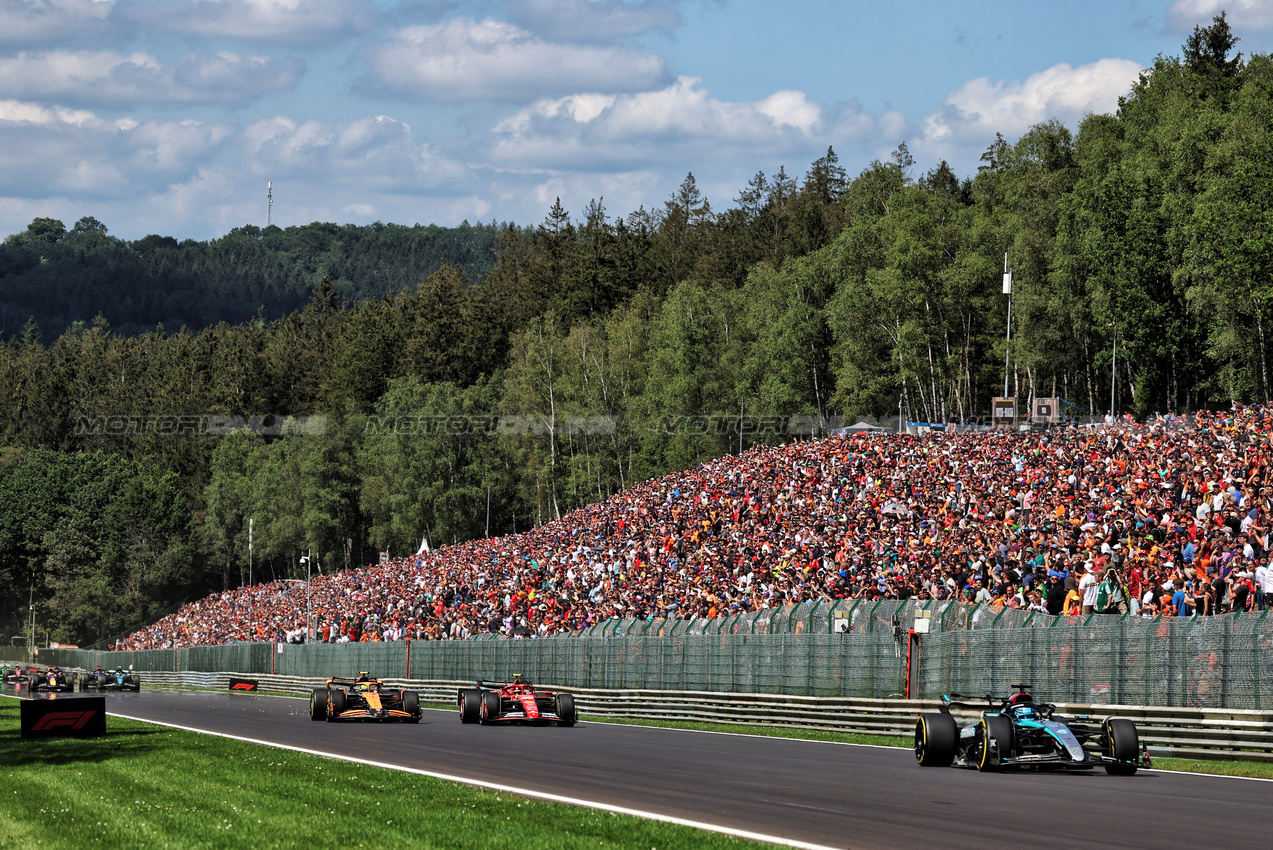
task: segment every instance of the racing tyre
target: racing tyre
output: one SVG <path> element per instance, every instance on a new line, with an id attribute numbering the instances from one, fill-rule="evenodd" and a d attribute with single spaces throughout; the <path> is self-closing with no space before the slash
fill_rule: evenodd
<path id="1" fill-rule="evenodd" d="M 480 722 L 481 691 L 477 690 L 466 690 L 462 692 L 460 700 L 460 712 L 461 722 L 467 724 Z"/>
<path id="2" fill-rule="evenodd" d="M 918 763 L 925 767 L 948 767 L 953 763 L 957 750 L 959 734 L 958 724 L 950 715 L 939 713 L 921 714 L 917 722 L 915 733 L 915 753 Z"/>
<path id="3" fill-rule="evenodd" d="M 30 675 L 28 678 L 27 689 L 34 692 L 37 688 L 38 678 L 34 675 Z"/>
<path id="4" fill-rule="evenodd" d="M 555 697 L 555 712 L 560 719 L 560 726 L 573 727 L 579 718 L 574 704 L 573 695 L 566 693 L 558 693 Z"/>
<path id="5" fill-rule="evenodd" d="M 1105 769 L 1108 774 L 1126 776 L 1134 775 L 1138 769 L 1139 749 L 1138 733 L 1133 721 L 1125 718 L 1112 718 L 1105 722 L 1105 731 L 1108 742 L 1107 754 L 1119 763 L 1105 763 Z"/>
<path id="6" fill-rule="evenodd" d="M 979 732 L 981 740 L 981 747 L 978 755 L 977 768 L 982 771 L 998 770 L 1001 766 L 1003 758 L 1011 756 L 1014 748 L 1014 730 L 1010 719 L 999 715 L 983 715 Z"/>
<path id="7" fill-rule="evenodd" d="M 494 722 L 499 717 L 501 704 L 499 694 L 492 691 L 481 691 L 480 722 L 484 725 L 488 725 Z"/>
<path id="8" fill-rule="evenodd" d="M 402 709 L 413 716 L 408 722 L 417 723 L 421 720 L 421 715 L 419 697 L 417 692 L 405 690 L 401 692 L 401 699 Z"/>
<path id="9" fill-rule="evenodd" d="M 311 720 L 316 721 L 325 720 L 327 715 L 328 693 L 327 689 L 313 689 L 311 696 L 311 703 L 310 710 Z"/>
<path id="10" fill-rule="evenodd" d="M 341 713 L 345 711 L 347 706 L 345 692 L 341 690 L 331 690 L 328 695 L 329 709 L 327 716 L 327 721 L 333 721 L 337 719 Z"/>

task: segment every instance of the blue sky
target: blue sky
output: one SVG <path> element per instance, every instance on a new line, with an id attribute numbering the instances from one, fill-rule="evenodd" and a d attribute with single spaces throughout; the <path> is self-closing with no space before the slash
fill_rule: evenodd
<path id="1" fill-rule="evenodd" d="M 1074 128 L 1085 113 L 1112 111 L 1138 73 L 1160 53 L 1177 55 L 1191 30 L 1225 9 L 1245 55 L 1273 50 L 1273 0 L 1069 0 L 1065 3 L 994 0 L 840 0 L 488 0 L 481 2 L 358 0 L 0 0 L 0 236 L 21 231 L 34 217 L 97 217 L 117 236 L 133 239 L 152 233 L 207 240 L 243 224 L 265 225 L 267 178 L 274 181 L 274 224 L 389 222 L 454 225 L 464 220 L 539 223 L 557 196 L 577 218 L 591 199 L 602 198 L 611 217 L 660 206 L 691 171 L 715 209 L 726 209 L 755 171 L 799 176 L 832 145 L 851 175 L 906 142 L 922 172 L 946 158 L 960 175 L 970 175 L 997 131 L 1012 141 L 1034 122 L 1057 118 Z"/>

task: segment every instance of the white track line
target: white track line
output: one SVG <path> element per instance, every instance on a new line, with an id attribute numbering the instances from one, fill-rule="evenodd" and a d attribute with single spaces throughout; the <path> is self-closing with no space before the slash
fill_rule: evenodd
<path id="1" fill-rule="evenodd" d="M 256 739 L 116 713 L 107 711 L 113 716 L 191 732 L 213 736 L 367 766 L 415 774 L 534 799 L 626 815 L 738 837 L 744 839 L 806 850 L 838 850 L 829 846 L 816 844 L 670 816 L 663 814 L 559 795 L 513 786 L 494 784 L 482 780 L 374 761 Z"/>

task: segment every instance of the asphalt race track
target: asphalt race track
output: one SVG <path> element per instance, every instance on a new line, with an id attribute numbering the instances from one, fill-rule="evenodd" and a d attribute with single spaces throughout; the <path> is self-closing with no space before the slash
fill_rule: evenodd
<path id="1" fill-rule="evenodd" d="M 1270 782 L 1147 771 L 1132 777 L 1112 777 L 1100 770 L 1074 774 L 982 774 L 967 770 L 919 768 L 911 751 L 583 722 L 573 728 L 462 725 L 457 712 L 427 711 L 421 724 L 329 724 L 310 721 L 307 700 L 211 692 L 150 692 L 106 695 L 109 713 L 184 726 L 623 807 L 825 846 L 851 848 L 985 848 L 1011 845 L 1038 848 L 1109 847 L 1127 848 L 1268 847 Z"/>

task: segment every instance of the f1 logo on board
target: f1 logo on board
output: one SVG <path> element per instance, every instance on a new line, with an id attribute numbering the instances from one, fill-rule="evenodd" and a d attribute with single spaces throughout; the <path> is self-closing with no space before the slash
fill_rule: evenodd
<path id="1" fill-rule="evenodd" d="M 39 699 L 24 700 L 20 706 L 21 722 L 21 737 L 26 738 L 53 736 L 65 736 L 84 737 L 102 735 L 106 733 L 105 697 L 81 697 L 79 698 Z"/>
<path id="2" fill-rule="evenodd" d="M 231 677 L 229 681 L 229 690 L 233 691 L 246 692 L 255 691 L 258 687 L 258 681 L 239 678 L 235 677 Z"/>
<path id="3" fill-rule="evenodd" d="M 36 732 L 43 731 L 65 726 L 74 730 L 83 728 L 92 718 L 99 713 L 95 710 L 87 711 L 63 711 L 46 714 L 35 723 L 30 731 Z"/>

